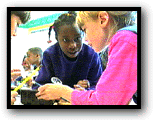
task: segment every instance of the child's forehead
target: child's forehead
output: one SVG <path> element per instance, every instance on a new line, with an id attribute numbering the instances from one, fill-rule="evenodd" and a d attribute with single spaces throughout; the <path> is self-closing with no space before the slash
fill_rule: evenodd
<path id="1" fill-rule="evenodd" d="M 61 26 L 59 30 L 60 34 L 64 34 L 68 33 L 72 34 L 71 33 L 75 32 L 79 34 L 80 34 L 81 31 L 80 30 L 78 26 L 76 25 L 64 25 L 62 26 Z"/>
<path id="2" fill-rule="evenodd" d="M 61 26 L 60 25 L 60 29 L 66 28 L 69 29 L 74 28 L 79 29 L 78 25 L 76 24 L 65 24 Z"/>

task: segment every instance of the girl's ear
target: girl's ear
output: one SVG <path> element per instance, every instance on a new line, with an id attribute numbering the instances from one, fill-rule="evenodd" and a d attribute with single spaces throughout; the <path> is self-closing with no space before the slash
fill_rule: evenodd
<path id="1" fill-rule="evenodd" d="M 99 22 L 102 28 L 108 27 L 107 26 L 109 21 L 109 14 L 105 11 L 100 11 L 98 15 Z"/>

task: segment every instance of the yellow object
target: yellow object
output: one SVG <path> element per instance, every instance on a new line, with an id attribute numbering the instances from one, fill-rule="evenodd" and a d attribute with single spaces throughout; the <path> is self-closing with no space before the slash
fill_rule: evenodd
<path id="1" fill-rule="evenodd" d="M 53 25 L 53 23 L 44 25 L 40 26 L 34 27 L 28 29 L 28 33 L 29 35 L 32 31 L 39 30 L 46 28 L 47 28 Z"/>
<path id="2" fill-rule="evenodd" d="M 41 64 L 40 66 L 35 69 L 29 76 L 25 78 L 23 82 L 20 84 L 22 85 L 20 85 L 13 90 L 13 91 L 17 91 L 16 92 L 22 87 L 23 87 L 24 84 L 30 80 L 33 76 L 34 75 L 39 71 L 42 66 Z"/>

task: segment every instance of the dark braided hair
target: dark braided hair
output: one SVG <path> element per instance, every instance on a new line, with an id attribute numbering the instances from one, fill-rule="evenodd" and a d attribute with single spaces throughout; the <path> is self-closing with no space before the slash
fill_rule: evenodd
<path id="1" fill-rule="evenodd" d="M 55 33 L 55 37 L 57 41 L 58 40 L 58 36 L 59 28 L 64 25 L 71 25 L 75 23 L 76 19 L 76 15 L 75 11 L 70 11 L 67 13 L 65 13 L 59 16 L 57 20 L 54 21 L 53 25 L 49 27 L 49 31 L 48 36 L 49 34 L 49 41 L 50 39 L 52 29 L 54 29 Z"/>

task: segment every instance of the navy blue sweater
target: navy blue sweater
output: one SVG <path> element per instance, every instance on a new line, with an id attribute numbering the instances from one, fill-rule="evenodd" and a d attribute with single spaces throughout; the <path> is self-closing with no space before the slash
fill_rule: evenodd
<path id="1" fill-rule="evenodd" d="M 36 82 L 40 83 L 41 84 L 51 83 L 51 77 L 57 77 L 61 80 L 64 85 L 69 85 L 67 86 L 73 87 L 74 84 L 78 84 L 76 83 L 80 80 L 86 79 L 89 80 L 91 88 L 94 88 L 98 80 L 101 75 L 103 70 L 102 69 L 101 60 L 98 54 L 90 47 L 84 44 L 83 43 L 82 49 L 77 58 L 75 61 L 71 61 L 66 58 L 59 45 L 59 43 L 57 43 L 54 45 L 49 47 L 49 48 L 44 51 L 42 63 L 43 66 L 42 67 L 37 78 L 36 77 Z M 39 87 L 33 85 L 33 89 L 37 89 Z"/>

